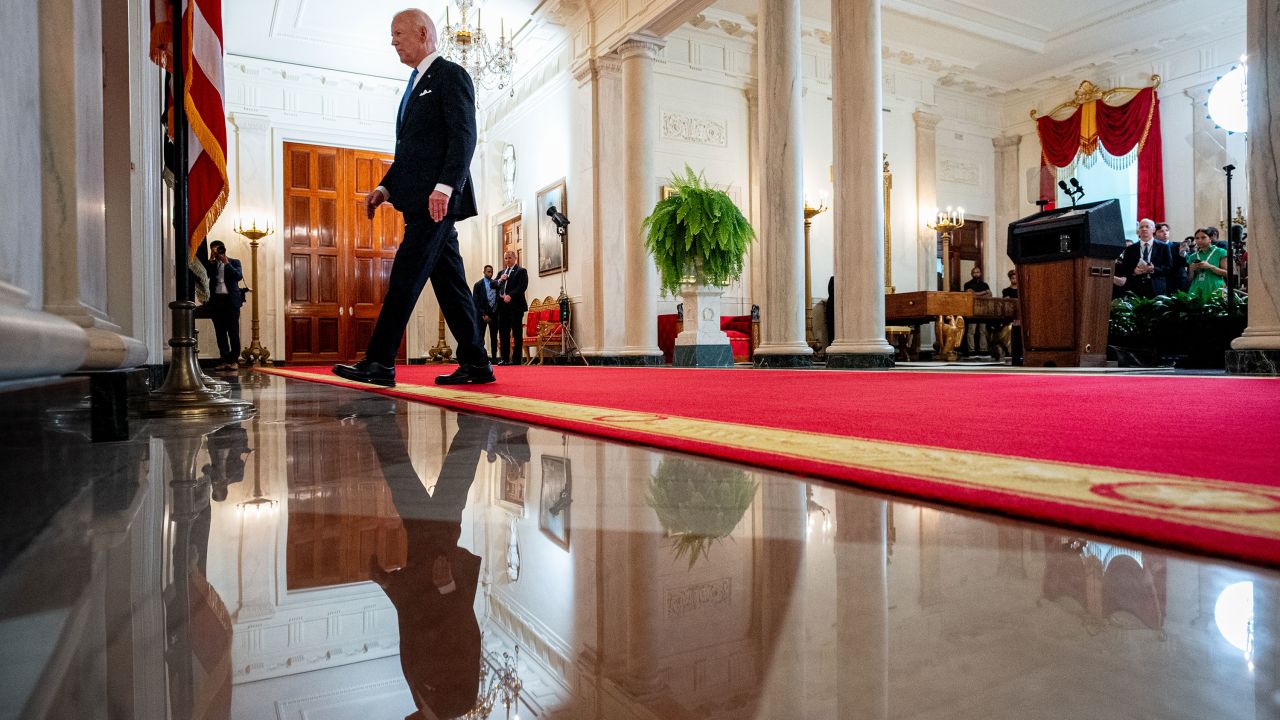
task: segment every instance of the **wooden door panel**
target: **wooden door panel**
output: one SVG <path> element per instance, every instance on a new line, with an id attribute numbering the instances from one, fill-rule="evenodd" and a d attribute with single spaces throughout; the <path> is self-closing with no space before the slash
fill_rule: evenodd
<path id="1" fill-rule="evenodd" d="M 301 144 L 285 143 L 286 307 L 286 361 L 315 363 L 346 362 L 361 357 L 384 298 L 391 262 L 402 235 L 403 219 L 390 205 L 380 210 L 371 222 L 365 215 L 364 196 L 380 182 L 392 158 L 375 152 Z M 403 343 L 398 358 L 404 359 Z"/>

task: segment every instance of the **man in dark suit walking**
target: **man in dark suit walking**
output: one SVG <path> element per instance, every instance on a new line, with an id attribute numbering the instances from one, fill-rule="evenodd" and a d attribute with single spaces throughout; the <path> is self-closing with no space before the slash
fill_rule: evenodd
<path id="1" fill-rule="evenodd" d="M 480 338 L 472 296 L 468 289 L 454 223 L 478 214 L 469 169 L 476 143 L 475 92 L 471 78 L 462 67 L 439 56 L 435 25 L 422 10 L 412 9 L 398 12 L 391 25 L 392 44 L 402 63 L 413 68 L 398 110 L 395 159 L 379 185 L 365 197 L 366 214 L 371 220 L 377 207 L 388 201 L 405 216 L 404 238 L 397 251 L 390 274 L 387 292 L 364 358 L 353 365 L 335 365 L 332 372 L 344 378 L 387 386 L 395 385 L 394 360 L 412 311 L 427 281 L 430 280 L 446 322 L 458 344 L 458 369 L 451 374 L 438 376 L 435 383 L 444 385 L 489 383 L 495 380 Z"/>
<path id="2" fill-rule="evenodd" d="M 497 306 L 502 364 L 521 364 L 523 355 L 523 316 L 528 307 L 525 295 L 528 283 L 528 272 L 516 263 L 516 252 L 508 250 L 504 254 L 504 267 L 497 279 L 498 291 Z"/>
<path id="3" fill-rule="evenodd" d="M 1138 241 L 1126 247 L 1123 252 L 1115 275 L 1125 278 L 1124 288 L 1126 292 L 1148 297 L 1165 294 L 1172 263 L 1169 246 L 1154 239 L 1156 226 L 1153 220 L 1143 218 L 1138 225 Z"/>
<path id="4" fill-rule="evenodd" d="M 239 316 L 244 300 L 240 285 L 243 275 L 241 261 L 227 256 L 225 243 L 215 240 L 209 244 L 210 259 L 203 261 L 209 277 L 209 303 L 221 360 L 216 369 L 224 370 L 237 368 L 241 348 L 239 326 Z"/>
<path id="5" fill-rule="evenodd" d="M 498 347 L 498 326 L 496 313 L 497 305 L 497 284 L 494 278 L 494 270 L 492 265 L 485 265 L 483 271 L 484 277 L 473 286 L 473 302 L 477 311 L 477 322 L 482 344 L 487 330 L 491 359 L 496 360 L 500 358 Z"/>

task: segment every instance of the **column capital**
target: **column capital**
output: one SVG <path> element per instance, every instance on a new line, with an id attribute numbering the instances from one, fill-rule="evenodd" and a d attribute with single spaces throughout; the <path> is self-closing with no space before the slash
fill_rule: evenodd
<path id="1" fill-rule="evenodd" d="M 229 114 L 229 118 L 234 127 L 239 131 L 266 131 L 270 126 L 270 117 L 262 114 L 250 113 L 236 111 Z"/>
<path id="2" fill-rule="evenodd" d="M 616 51 L 623 61 L 634 58 L 641 58 L 651 60 L 658 59 L 660 52 L 665 46 L 665 40 L 652 35 L 644 34 L 632 34 L 618 46 Z"/>
<path id="3" fill-rule="evenodd" d="M 993 146 L 997 151 L 1013 148 L 1017 148 L 1022 142 L 1023 136 L 1019 135 L 1002 135 L 991 139 Z"/>
<path id="4" fill-rule="evenodd" d="M 581 85 L 591 80 L 616 76 L 621 73 L 621 59 L 615 55 L 605 56 L 585 59 L 574 66 L 572 70 L 573 77 Z"/>
<path id="5" fill-rule="evenodd" d="M 931 130 L 935 130 L 943 119 L 943 116 L 922 108 L 912 114 L 917 129 Z"/>

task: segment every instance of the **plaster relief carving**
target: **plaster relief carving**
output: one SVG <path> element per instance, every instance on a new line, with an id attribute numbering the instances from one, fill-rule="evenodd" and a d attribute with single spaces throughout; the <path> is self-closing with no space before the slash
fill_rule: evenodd
<path id="1" fill-rule="evenodd" d="M 661 130 L 663 138 L 690 142 L 718 147 L 727 147 L 727 122 L 700 118 L 663 110 L 661 117 Z"/>
<path id="2" fill-rule="evenodd" d="M 718 580 L 666 591 L 664 598 L 667 618 L 673 619 L 704 608 L 731 604 L 732 599 L 731 578 L 723 578 Z"/>
<path id="3" fill-rule="evenodd" d="M 941 181 L 955 184 L 976 186 L 980 185 L 980 173 L 977 164 L 956 160 L 941 160 L 939 164 L 939 176 Z"/>

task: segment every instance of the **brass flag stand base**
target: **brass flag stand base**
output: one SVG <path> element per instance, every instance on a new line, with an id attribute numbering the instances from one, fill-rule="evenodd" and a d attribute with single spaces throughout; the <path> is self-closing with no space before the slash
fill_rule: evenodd
<path id="1" fill-rule="evenodd" d="M 144 417 L 242 419 L 251 415 L 255 409 L 251 402 L 225 398 L 204 386 L 196 359 L 195 348 L 196 342 L 193 336 L 195 303 L 190 301 L 174 301 L 169 304 L 173 321 L 173 335 L 169 341 L 172 350 L 170 367 L 163 386 L 151 393 L 141 412 Z"/>

